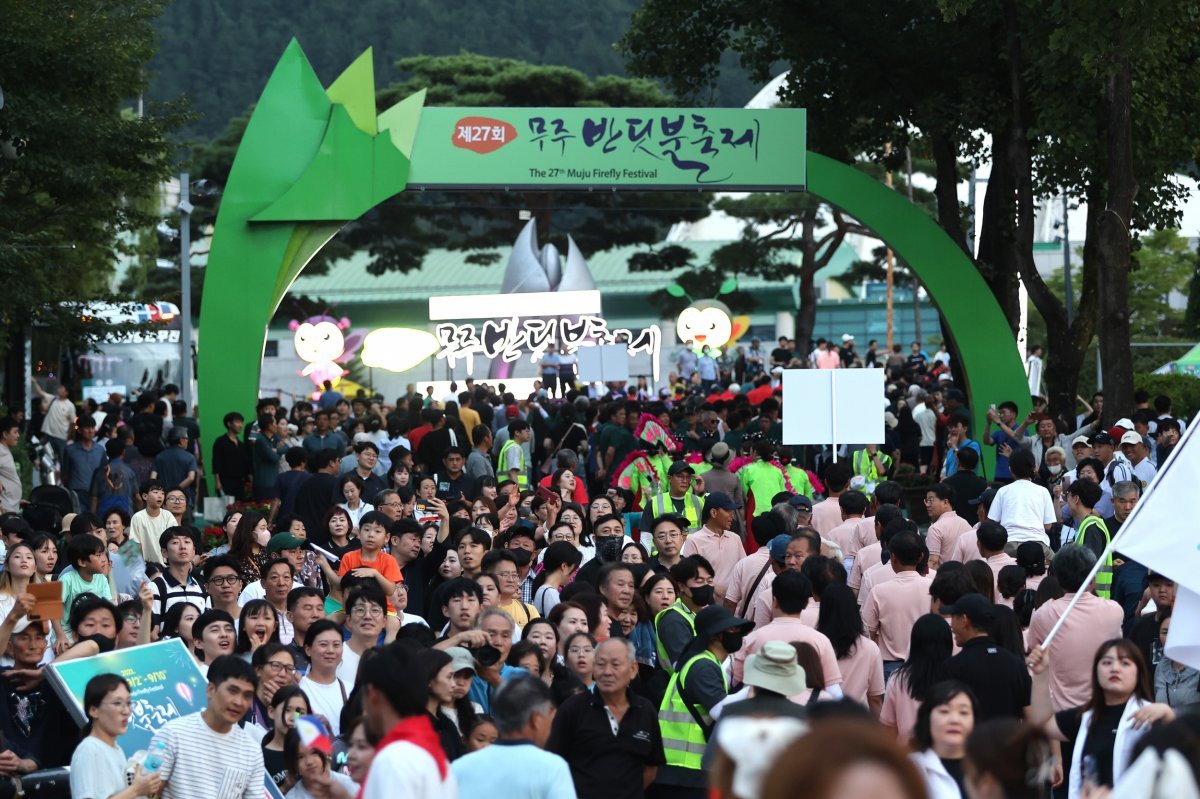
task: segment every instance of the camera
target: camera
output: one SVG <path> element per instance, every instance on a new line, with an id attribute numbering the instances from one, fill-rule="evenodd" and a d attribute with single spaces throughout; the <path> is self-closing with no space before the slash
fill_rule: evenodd
<path id="1" fill-rule="evenodd" d="M 472 656 L 480 665 L 490 667 L 499 663 L 501 656 L 500 650 L 493 646 L 486 644 L 476 647 L 468 647 L 468 651 L 472 654 Z"/>

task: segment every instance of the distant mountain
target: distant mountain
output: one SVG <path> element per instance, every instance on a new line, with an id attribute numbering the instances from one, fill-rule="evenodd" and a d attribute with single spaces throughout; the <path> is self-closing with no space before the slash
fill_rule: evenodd
<path id="1" fill-rule="evenodd" d="M 178 0 L 168 5 L 158 22 L 161 49 L 150 65 L 154 73 L 149 99 L 164 100 L 187 94 L 202 117 L 185 132 L 190 137 L 209 140 L 257 100 L 270 71 L 290 39 L 296 37 L 324 83 L 328 83 L 365 48 L 373 45 L 377 87 L 382 87 L 401 77 L 393 63 L 401 57 L 424 54 L 442 55 L 467 50 L 482 54 L 571 67 L 590 75 L 625 74 L 622 60 L 614 45 L 626 30 L 639 0 L 425 0 L 357 0 L 351 3 L 322 0 Z M 757 88 L 731 60 L 711 104 L 738 107 L 748 101 Z"/>

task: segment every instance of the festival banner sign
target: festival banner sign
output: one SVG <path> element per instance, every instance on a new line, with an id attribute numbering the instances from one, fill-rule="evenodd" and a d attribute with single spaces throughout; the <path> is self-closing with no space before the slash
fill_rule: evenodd
<path id="1" fill-rule="evenodd" d="M 140 750 L 147 750 L 155 734 L 166 722 L 203 710 L 207 703 L 206 695 L 207 679 L 180 639 L 170 639 L 154 643 L 116 650 L 96 656 L 46 665 L 45 671 L 51 684 L 76 722 L 82 725 L 88 721 L 82 705 L 87 684 L 96 675 L 111 673 L 122 676 L 130 684 L 132 712 L 128 730 L 116 741 L 128 758 Z M 268 776 L 263 794 L 270 799 L 280 799 L 281 795 Z"/>
<path id="2" fill-rule="evenodd" d="M 549 108 L 493 108 L 425 107 L 421 112 L 411 158 L 408 189 L 465 189 L 470 188 L 611 190 L 628 189 L 804 191 L 806 163 L 806 113 L 803 109 Z"/>

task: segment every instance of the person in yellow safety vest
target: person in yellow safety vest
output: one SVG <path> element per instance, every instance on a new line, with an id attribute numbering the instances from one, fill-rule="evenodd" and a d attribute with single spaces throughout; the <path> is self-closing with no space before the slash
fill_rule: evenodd
<path id="1" fill-rule="evenodd" d="M 679 596 L 674 603 L 658 613 L 654 620 L 658 664 L 669 674 L 673 673 L 682 654 L 695 635 L 695 618 L 700 610 L 713 604 L 715 600 L 715 588 L 713 582 L 715 572 L 711 564 L 703 556 L 693 555 L 682 559 L 670 569 L 670 575 L 679 588 Z"/>
<path id="2" fill-rule="evenodd" d="M 687 519 L 688 531 L 694 531 L 700 527 L 703 501 L 694 495 L 691 487 L 694 471 L 691 465 L 684 461 L 675 461 L 667 470 L 667 490 L 652 497 L 648 505 L 644 508 L 640 526 L 640 530 L 652 530 L 653 520 L 667 513 L 676 513 Z"/>
<path id="3" fill-rule="evenodd" d="M 854 452 L 852 458 L 853 474 L 863 476 L 867 485 L 873 486 L 886 477 L 892 463 L 891 457 L 880 452 L 877 444 L 868 444 L 865 448 Z"/>
<path id="4" fill-rule="evenodd" d="M 727 657 L 740 649 L 745 635 L 754 625 L 720 605 L 713 605 L 700 610 L 695 619 L 696 635 L 681 657 L 681 667 L 671 678 L 659 708 L 659 723 L 666 763 L 657 773 L 655 784 L 674 787 L 683 791 L 696 788 L 703 790 L 707 783 L 707 775 L 702 766 L 704 752 L 713 728 L 712 708 L 728 696 L 729 685 L 721 664 Z"/>
<path id="5" fill-rule="evenodd" d="M 1113 569 L 1113 553 L 1107 549 L 1111 538 L 1107 525 L 1093 510 L 1102 497 L 1102 490 L 1099 484 L 1087 479 L 1077 479 L 1069 486 L 1067 494 L 1067 504 L 1073 518 L 1080 522 L 1072 543 L 1089 548 L 1096 556 L 1105 558 L 1095 579 L 1095 594 L 1105 599 L 1112 599 Z"/>
<path id="6" fill-rule="evenodd" d="M 529 486 L 529 477 L 522 445 L 531 439 L 532 431 L 527 421 L 517 419 L 508 425 L 509 436 L 498 454 L 496 472 L 498 477 L 503 475 L 514 482 L 522 491 Z"/>

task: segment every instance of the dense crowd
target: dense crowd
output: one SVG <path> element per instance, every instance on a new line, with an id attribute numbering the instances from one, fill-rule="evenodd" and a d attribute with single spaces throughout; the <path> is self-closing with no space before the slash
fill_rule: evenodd
<path id="1" fill-rule="evenodd" d="M 1108 547 L 1184 429 L 1166 397 L 1146 398 L 1106 429 L 1100 393 L 1073 419 L 1054 418 L 1038 396 L 1023 420 L 1013 397 L 997 397 L 978 432 L 945 352 L 856 350 L 851 336 L 803 354 L 786 338 L 768 353 L 757 340 L 720 356 L 685 348 L 663 387 L 578 384 L 571 360 L 552 355 L 529 397 L 470 380 L 443 397 L 410 389 L 394 403 L 327 389 L 311 402 L 261 398 L 250 421 L 232 411 L 209 443 L 173 389 L 76 404 L 61 387 L 31 417 L 0 420 L 0 527 L 6 551 L 0 581 L 0 651 L 4 651 L 1 773 L 12 791 L 15 778 L 68 764 L 76 799 L 261 796 L 264 778 L 289 797 L 705 797 L 990 797 L 1105 796 L 1136 763 L 1200 765 L 1200 726 L 1186 710 L 1200 699 L 1200 673 L 1163 655 L 1176 587 Z M 43 665 L 177 637 L 209 679 L 205 711 L 166 723 L 132 767 L 116 744 L 132 718 L 130 686 L 117 674 L 93 678 L 82 704 L 91 723 L 80 732 L 42 674 Z M 881 368 L 888 372 L 884 439 L 838 450 L 782 445 L 782 371 L 792 368 Z M 30 440 L 41 440 L 53 477 L 27 492 L 17 467 Z M 61 582 L 63 617 L 33 622 L 31 584 Z M 207 494 L 224 497 L 220 524 L 200 523 L 196 502 Z M 306 746 L 299 725 L 315 717 L 334 746 Z M 1049 647 L 1046 635 L 1077 594 L 1079 602 Z M 995 449 L 993 473 L 984 474 L 984 446 Z"/>

